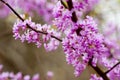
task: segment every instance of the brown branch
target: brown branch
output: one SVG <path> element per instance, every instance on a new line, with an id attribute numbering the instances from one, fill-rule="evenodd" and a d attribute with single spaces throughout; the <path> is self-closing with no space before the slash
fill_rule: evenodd
<path id="1" fill-rule="evenodd" d="M 109 79 L 106 75 L 105 73 L 104 75 L 104 73 L 98 66 L 94 67 L 90 62 L 89 64 L 98 74 L 100 76 L 105 80 L 109 80 Z"/>
<path id="2" fill-rule="evenodd" d="M 68 0 L 67 3 L 69 7 L 70 12 L 74 7 L 73 8 L 73 4 L 72 0 Z"/>
<path id="3" fill-rule="evenodd" d="M 78 21 L 77 16 L 75 12 L 76 11 L 73 11 L 71 19 L 72 19 L 72 21 L 76 23 Z M 72 0 L 68 0 L 67 3 L 69 8 L 67 8 L 71 11 L 74 7 L 73 8 L 73 4 Z"/>
<path id="4" fill-rule="evenodd" d="M 21 20 L 24 22 L 24 19 L 11 7 L 8 3 L 3 0 L 0 0 L 2 3 L 9 7 L 12 12 Z M 43 32 L 35 29 L 33 28 L 28 24 L 27 25 L 26 23 L 27 27 L 36 32 L 39 33 L 46 35 L 49 34 L 47 32 Z M 62 42 L 62 40 L 57 37 L 53 35 L 50 36 L 53 38 L 54 38 L 59 41 Z"/>
<path id="5" fill-rule="evenodd" d="M 66 8 L 67 8 L 71 11 L 74 7 L 73 6 L 72 0 L 69 0 L 67 1 L 68 7 L 66 6 L 62 0 L 60 0 L 62 5 Z M 71 16 L 72 21 L 76 23 L 78 21 L 77 16 L 74 10 L 72 13 L 72 18 Z"/>
<path id="6" fill-rule="evenodd" d="M 72 13 L 72 17 L 71 18 L 73 22 L 77 22 L 78 19 L 77 18 L 75 11 Z"/>

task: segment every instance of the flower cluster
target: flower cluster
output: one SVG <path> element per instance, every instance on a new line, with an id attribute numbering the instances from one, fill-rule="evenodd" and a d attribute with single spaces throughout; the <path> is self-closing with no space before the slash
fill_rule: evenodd
<path id="1" fill-rule="evenodd" d="M 99 0 L 90 0 L 92 1 L 88 0 L 81 0 L 83 1 L 77 0 L 73 0 L 73 2 L 75 10 L 82 11 L 89 11 L 93 8 L 95 4 L 97 4 Z"/>
<path id="2" fill-rule="evenodd" d="M 13 7 L 19 10 L 32 16 L 36 16 L 34 14 L 38 13 L 36 14 L 40 16 L 41 16 L 41 17 L 45 22 L 50 23 L 51 23 L 52 18 L 53 20 L 52 14 L 52 10 L 56 1 L 57 0 L 14 0 L 16 1 L 12 0 L 6 0 L 6 2 L 13 6 L 15 6 Z M 3 18 L 4 18 L 10 14 L 10 9 L 6 6 L 4 4 L 0 4 L 0 11 L 3 13 L 0 13 L 0 17 Z"/>
<path id="3" fill-rule="evenodd" d="M 75 24 L 75 26 L 71 29 L 70 34 L 69 32 L 64 40 L 63 38 L 63 48 L 66 55 L 66 57 L 68 64 L 72 64 L 75 69 L 75 75 L 78 76 L 79 76 L 82 71 L 86 68 L 87 63 L 92 62 L 91 64 L 94 66 L 96 66 L 97 61 L 102 57 L 100 55 L 104 54 L 107 50 L 108 49 L 104 46 L 103 41 L 104 43 L 104 39 L 102 35 L 98 33 L 97 25 L 96 25 L 94 21 L 91 17 L 87 16 L 87 18 L 86 19 Z"/>
<path id="4" fill-rule="evenodd" d="M 0 64 L 0 80 L 41 80 L 39 74 L 36 74 L 31 77 L 30 75 L 24 75 L 20 72 L 19 72 L 15 74 L 12 72 L 5 72 L 1 69 L 3 69 L 3 65 Z M 46 77 L 47 80 L 52 80 L 52 79 L 54 75 L 54 74 L 52 71 L 48 71 Z"/>
<path id="5" fill-rule="evenodd" d="M 35 12 L 42 17 L 43 17 L 44 21 L 49 22 L 51 22 L 49 21 L 53 18 L 51 14 L 52 13 L 52 9 L 54 5 L 55 0 L 54 2 L 54 0 L 47 1 L 49 0 L 17 0 L 16 2 L 16 6 L 17 6 L 21 9 L 26 13 L 33 15 L 33 10 Z"/>
<path id="6" fill-rule="evenodd" d="M 32 77 L 29 76 L 31 75 L 25 75 L 25 76 L 20 72 L 19 72 L 15 74 L 12 72 L 4 72 L 2 71 L 3 65 L 0 65 L 0 80 L 40 80 L 39 74 L 36 74 Z"/>
<path id="7" fill-rule="evenodd" d="M 54 30 L 54 28 L 53 28 L 49 25 L 43 24 L 45 25 L 38 24 L 34 24 L 36 23 L 32 22 L 30 16 L 29 18 L 23 21 L 19 20 L 18 19 L 14 25 L 13 30 L 13 32 L 15 39 L 20 39 L 22 42 L 27 41 L 29 43 L 35 43 L 39 49 L 40 46 L 41 48 L 42 43 L 43 43 L 47 51 L 49 51 L 57 49 L 58 45 L 59 45 L 59 41 L 53 38 L 50 37 L 53 35 L 56 37 L 60 37 L 60 33 Z M 41 34 L 43 33 L 44 35 Z M 23 17 L 25 17 L 24 15 Z M 42 37 L 42 41 L 41 39 Z"/>
<path id="8" fill-rule="evenodd" d="M 53 10 L 53 15 L 55 19 L 54 18 L 53 23 L 56 27 L 57 25 L 58 30 L 64 31 L 65 30 L 72 25 L 71 17 L 72 15 L 72 11 L 70 11 L 64 8 L 64 7 L 61 3 L 59 0 Z"/>
<path id="9" fill-rule="evenodd" d="M 92 2 L 88 0 L 78 1 L 80 0 L 72 0 L 73 4 L 73 8 L 70 10 L 66 9 L 69 8 L 67 2 L 65 1 L 63 1 L 63 5 L 60 1 L 57 2 L 53 9 L 53 13 L 52 11 L 54 18 L 53 23 L 56 27 L 57 25 L 58 30 L 65 31 L 67 28 L 67 30 L 73 26 L 74 26 L 74 24 L 71 18 L 73 14 L 74 10 L 75 11 L 78 19 L 81 20 L 81 16 L 83 15 L 83 12 L 91 10 L 94 5 L 99 1 L 97 0 L 92 0 Z"/>

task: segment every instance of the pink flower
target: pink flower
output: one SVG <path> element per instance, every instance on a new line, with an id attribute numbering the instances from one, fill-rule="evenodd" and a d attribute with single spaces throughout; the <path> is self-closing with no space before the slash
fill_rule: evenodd
<path id="1" fill-rule="evenodd" d="M 66 59 L 68 63 L 69 64 L 73 65 L 75 69 L 75 74 L 77 70 L 77 74 L 76 76 L 80 76 L 78 74 L 79 74 L 86 68 L 87 62 L 88 64 L 91 60 L 92 58 L 92 63 L 90 63 L 94 66 L 96 66 L 97 63 L 99 58 L 102 58 L 100 57 L 103 53 L 104 55 L 107 51 L 107 48 L 105 47 L 103 43 L 104 42 L 104 38 L 100 33 L 99 35 L 97 27 L 96 25 L 92 18 L 87 16 L 88 17 L 84 20 L 77 23 L 76 23 L 74 27 L 73 26 L 71 30 L 67 35 L 65 39 L 64 37 L 62 44 L 63 44 L 63 48 L 66 56 Z M 76 65 L 78 66 L 75 66 Z M 78 70 L 79 69 L 81 70 Z"/>
<path id="2" fill-rule="evenodd" d="M 92 74 L 90 78 L 90 80 L 104 80 L 100 77 L 97 77 L 96 74 Z"/>
<path id="3" fill-rule="evenodd" d="M 45 24 L 43 25 L 37 24 L 31 21 L 31 18 L 27 19 L 25 21 L 17 20 L 15 24 L 14 23 L 13 32 L 14 35 L 12 36 L 16 38 L 14 39 L 20 39 L 22 42 L 27 41 L 29 43 L 35 43 L 35 46 L 36 44 L 38 48 L 41 47 L 42 43 L 44 43 L 44 46 L 47 51 L 49 51 L 57 49 L 57 48 L 59 45 L 59 41 L 53 38 L 50 37 L 53 35 L 56 37 L 60 37 L 61 35 L 60 33 L 53 29 L 52 28 L 50 25 Z M 47 33 L 43 35 L 42 34 L 42 33 L 40 32 Z M 33 29 L 28 28 L 30 27 Z M 27 26 L 28 24 L 29 26 L 29 27 Z"/>

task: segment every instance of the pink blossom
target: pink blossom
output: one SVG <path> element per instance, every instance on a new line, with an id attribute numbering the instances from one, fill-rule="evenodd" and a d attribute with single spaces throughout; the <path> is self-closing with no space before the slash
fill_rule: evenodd
<path id="1" fill-rule="evenodd" d="M 100 77 L 97 77 L 96 74 L 92 74 L 90 78 L 90 80 L 104 80 Z"/>
<path id="2" fill-rule="evenodd" d="M 27 41 L 29 43 L 35 43 L 35 46 L 36 44 L 38 48 L 41 47 L 42 43 L 43 41 L 44 43 L 44 45 L 47 51 L 49 51 L 57 49 L 57 48 L 59 45 L 59 41 L 55 39 L 52 39 L 51 36 L 54 35 L 55 37 L 59 37 L 61 36 L 60 33 L 53 29 L 52 28 L 50 25 L 45 24 L 43 25 L 37 24 L 31 21 L 31 18 L 27 19 L 25 21 L 17 20 L 15 24 L 14 23 L 13 32 L 14 35 L 12 35 L 16 38 L 14 39 L 20 39 L 22 42 Z M 27 25 L 28 25 L 32 28 L 35 30 L 29 29 Z M 40 31 L 44 33 L 47 33 L 43 35 L 41 35 L 43 34 L 38 32 Z M 42 39 L 39 38 L 43 37 L 42 38 Z"/>

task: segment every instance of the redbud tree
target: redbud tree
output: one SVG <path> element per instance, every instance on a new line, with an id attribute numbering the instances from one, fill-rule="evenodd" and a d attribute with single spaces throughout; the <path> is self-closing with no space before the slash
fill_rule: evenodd
<path id="1" fill-rule="evenodd" d="M 57 49 L 60 44 L 61 44 L 65 55 L 67 64 L 73 66 L 74 70 L 74 75 L 77 77 L 81 75 L 83 71 L 88 67 L 86 66 L 91 66 L 96 72 L 98 74 L 91 74 L 91 75 L 89 80 L 120 80 L 120 60 L 119 62 L 120 57 L 119 48 L 120 50 L 118 43 L 114 39 L 114 41 L 106 37 L 106 36 L 111 35 L 109 34 L 113 32 L 112 30 L 101 33 L 98 28 L 99 23 L 96 19 L 91 16 L 87 15 L 88 12 L 94 9 L 95 5 L 100 2 L 98 1 L 100 0 L 47 0 L 14 0 L 16 1 L 8 0 L 0 0 L 0 5 L 2 6 L 1 10 L 4 14 L 0 13 L 1 17 L 6 17 L 11 12 L 19 18 L 14 22 L 13 29 L 13 37 L 22 41 L 20 42 L 24 42 L 33 43 L 39 48 L 43 45 L 46 51 L 52 51 Z M 11 73 L 6 73 L 5 75 L 4 72 L 0 72 L 0 80 L 31 80 L 29 75 L 24 76 L 20 73 L 15 74 Z M 40 15 L 46 23 L 47 24 L 41 24 L 33 22 L 31 17 L 30 16 L 34 16 L 33 11 Z M 16 6 L 24 11 L 28 12 L 29 16 L 27 18 L 25 14 L 21 15 L 13 8 L 16 7 Z M 34 80 L 40 80 L 39 76 L 38 75 L 34 75 L 31 79 Z M 52 80 L 50 79 L 53 75 L 53 72 L 48 72 L 48 76 L 49 80 Z M 98 66 L 102 66 L 106 68 L 106 71 L 104 71 Z M 2 70 L 2 65 L 1 68 Z"/>

